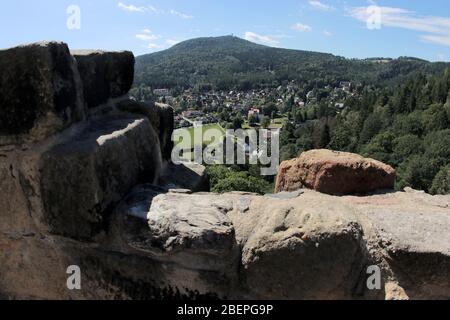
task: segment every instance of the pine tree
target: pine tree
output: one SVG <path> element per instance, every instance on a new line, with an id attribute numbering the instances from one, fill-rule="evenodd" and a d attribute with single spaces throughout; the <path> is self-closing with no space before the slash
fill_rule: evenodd
<path id="1" fill-rule="evenodd" d="M 322 126 L 320 134 L 320 138 L 318 147 L 321 148 L 326 148 L 329 144 L 331 140 L 330 133 L 330 129 L 328 124 L 326 123 Z"/>

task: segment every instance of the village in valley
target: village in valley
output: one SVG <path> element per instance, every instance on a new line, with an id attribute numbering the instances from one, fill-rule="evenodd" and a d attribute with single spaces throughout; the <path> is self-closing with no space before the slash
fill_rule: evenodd
<path id="1" fill-rule="evenodd" d="M 206 125 L 218 125 L 223 129 L 246 129 L 251 128 L 282 129 L 287 122 L 297 126 L 318 119 L 318 108 L 326 108 L 337 114 L 346 109 L 346 100 L 350 97 L 357 95 L 357 88 L 351 82 L 342 81 L 334 86 L 328 85 L 321 88 L 306 89 L 294 81 L 274 88 L 267 88 L 245 91 L 232 90 L 228 91 L 216 91 L 207 87 L 183 90 L 173 90 L 165 88 L 152 89 L 144 87 L 134 88 L 132 95 L 136 100 L 152 100 L 169 104 L 175 108 L 175 128 L 186 128 L 193 127 L 197 122 Z"/>

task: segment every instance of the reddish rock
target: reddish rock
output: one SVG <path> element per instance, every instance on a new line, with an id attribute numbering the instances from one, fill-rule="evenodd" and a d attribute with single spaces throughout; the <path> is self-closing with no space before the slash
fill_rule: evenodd
<path id="1" fill-rule="evenodd" d="M 304 188 L 312 189 L 324 193 L 334 195 L 363 194 L 382 189 L 393 189 L 396 176 L 395 170 L 390 166 L 376 160 L 365 158 L 356 154 L 326 150 L 314 150 L 304 153 L 298 158 L 288 161 L 283 162 L 280 167 L 274 192 L 293 191 Z"/>

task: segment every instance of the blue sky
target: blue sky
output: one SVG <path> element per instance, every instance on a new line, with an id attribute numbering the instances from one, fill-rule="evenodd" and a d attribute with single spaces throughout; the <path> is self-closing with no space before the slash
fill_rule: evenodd
<path id="1" fill-rule="evenodd" d="M 235 35 L 256 42 L 278 47 L 326 52 L 351 58 L 414 56 L 433 61 L 450 61 L 450 0 L 384 0 L 373 1 L 359 0 L 196 0 L 43 0 L 38 1 L 24 0 L 2 1 L 0 15 L 0 48 L 43 40 L 58 40 L 67 42 L 73 49 L 131 50 L 137 55 L 163 50 L 180 41 L 203 36 Z M 68 19 L 72 28 L 67 27 Z"/>

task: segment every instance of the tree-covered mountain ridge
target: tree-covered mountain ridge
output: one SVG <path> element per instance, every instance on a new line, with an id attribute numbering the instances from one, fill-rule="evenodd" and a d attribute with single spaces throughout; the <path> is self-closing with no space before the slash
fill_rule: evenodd
<path id="1" fill-rule="evenodd" d="M 135 82 L 136 86 L 144 85 L 154 88 L 192 87 L 205 85 L 209 85 L 216 89 L 247 89 L 279 85 L 286 81 L 295 81 L 309 85 L 335 84 L 341 81 L 349 81 L 366 84 L 387 85 L 394 85 L 406 79 L 416 72 L 422 72 L 426 74 L 439 72 L 450 65 L 449 63 L 437 62 L 433 63 L 421 59 L 410 57 L 401 57 L 396 59 L 386 58 L 350 59 L 325 53 L 269 47 L 251 42 L 234 36 L 224 36 L 222 37 L 198 38 L 182 42 L 166 50 L 137 57 Z"/>

